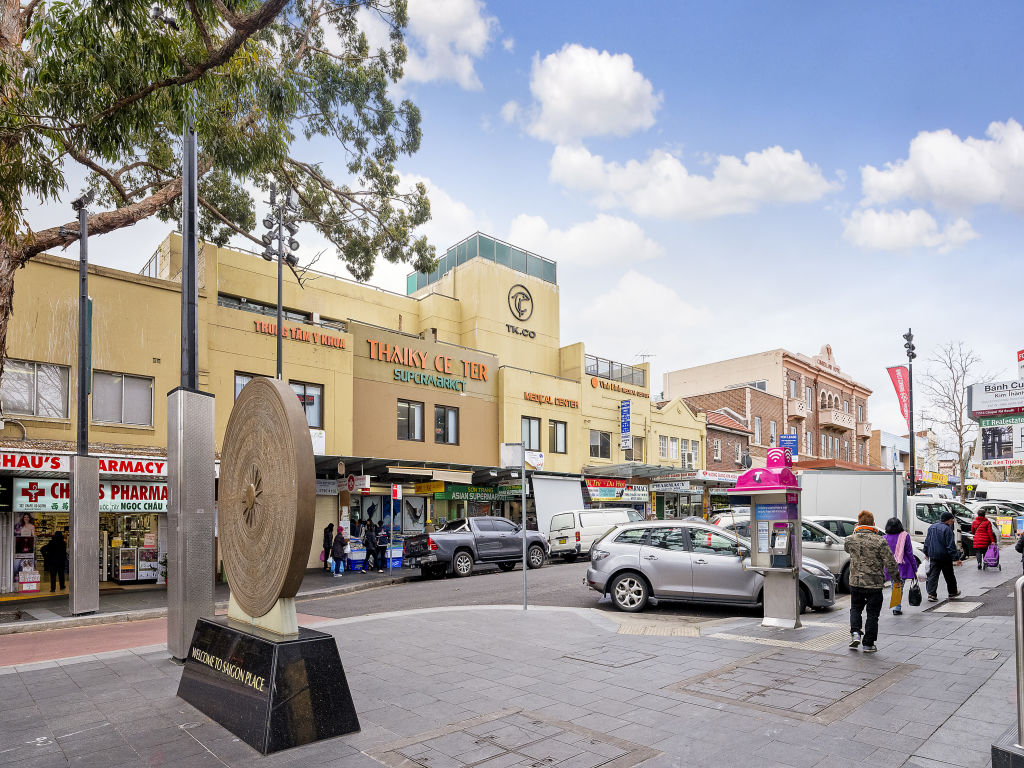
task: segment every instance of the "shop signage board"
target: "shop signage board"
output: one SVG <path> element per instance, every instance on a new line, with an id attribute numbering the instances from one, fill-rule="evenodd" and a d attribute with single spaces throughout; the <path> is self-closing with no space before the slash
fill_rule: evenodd
<path id="1" fill-rule="evenodd" d="M 692 470 L 664 475 L 660 476 L 659 482 L 677 482 L 682 481 L 702 483 L 713 482 L 729 484 L 735 484 L 739 475 L 735 473 L 721 471 L 705 470 Z"/>
<path id="2" fill-rule="evenodd" d="M 414 494 L 425 494 L 444 493 L 445 485 L 443 481 L 430 481 L 428 482 L 414 483 Z"/>
<path id="3" fill-rule="evenodd" d="M 1018 364 L 1018 373 L 1020 379 L 1024 380 L 1024 350 L 1020 350 L 1017 352 Z"/>
<path id="4" fill-rule="evenodd" d="M 351 473 L 346 479 L 346 488 L 349 492 L 362 491 L 370 488 L 370 476 L 362 475 L 357 476 Z"/>
<path id="5" fill-rule="evenodd" d="M 163 482 L 123 481 L 102 480 L 99 484 L 99 512 L 128 512 L 151 513 L 167 511 L 167 484 Z M 15 512 L 69 511 L 70 507 L 70 482 L 65 480 L 14 478 L 13 508 Z"/>
<path id="6" fill-rule="evenodd" d="M 917 470 L 917 481 L 942 486 L 948 485 L 949 481 L 948 476 L 942 473 L 921 470 Z"/>
<path id="7" fill-rule="evenodd" d="M 338 487 L 339 481 L 334 479 L 328 479 L 316 478 L 316 495 L 321 496 L 337 496 L 339 492 L 339 488 Z"/>
<path id="8" fill-rule="evenodd" d="M 645 485 L 628 485 L 622 490 L 621 501 L 629 503 L 646 503 L 649 499 L 649 488 Z"/>
<path id="9" fill-rule="evenodd" d="M 982 417 L 1024 413 L 1024 382 L 1015 380 L 971 385 L 968 389 L 968 411 L 970 418 L 977 421 Z"/>
<path id="10" fill-rule="evenodd" d="M 621 499 L 624 490 L 627 484 L 625 480 L 595 478 L 586 478 L 585 483 L 589 497 L 594 501 L 604 501 Z"/>
<path id="11" fill-rule="evenodd" d="M 789 449 L 792 457 L 797 457 L 799 448 L 799 436 L 794 433 L 783 433 L 778 436 L 778 446 L 784 449 Z"/>
<path id="12" fill-rule="evenodd" d="M 543 470 L 545 459 L 544 453 L 539 451 L 525 451 L 525 460 L 527 464 L 533 467 L 537 470 Z"/>
<path id="13" fill-rule="evenodd" d="M 981 443 L 981 458 L 980 465 L 984 467 L 999 467 L 1024 465 L 1024 414 L 984 417 L 979 419 Z"/>
<path id="14" fill-rule="evenodd" d="M 675 482 L 655 482 L 650 485 L 650 490 L 655 492 L 684 493 L 691 491 L 691 484 L 687 481 L 677 481 Z"/>
<path id="15" fill-rule="evenodd" d="M 508 493 L 501 488 L 485 486 L 471 486 L 449 483 L 443 492 L 434 494 L 435 500 L 448 500 L 477 501 L 482 502 L 504 500 L 517 500 L 521 491 L 521 487 L 512 490 L 511 485 Z"/>
<path id="16" fill-rule="evenodd" d="M 0 469 L 9 470 L 31 470 L 61 472 L 70 472 L 70 455 L 4 451 L 0 451 Z"/>
<path id="17" fill-rule="evenodd" d="M 620 401 L 620 450 L 632 450 L 631 419 L 631 400 L 625 399 Z"/>

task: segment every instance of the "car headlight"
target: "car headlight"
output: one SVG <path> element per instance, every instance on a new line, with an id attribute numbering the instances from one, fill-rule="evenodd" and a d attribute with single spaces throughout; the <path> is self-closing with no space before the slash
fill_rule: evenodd
<path id="1" fill-rule="evenodd" d="M 592 554 L 591 560 L 595 563 L 609 556 L 609 552 L 595 549 Z"/>

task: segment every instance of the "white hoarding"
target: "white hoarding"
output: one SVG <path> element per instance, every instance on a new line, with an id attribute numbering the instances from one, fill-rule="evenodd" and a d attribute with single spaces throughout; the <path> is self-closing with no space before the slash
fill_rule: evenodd
<path id="1" fill-rule="evenodd" d="M 1002 415 L 1018 413 L 1024 413 L 1024 381 L 1003 381 L 971 385 L 968 389 L 968 410 L 971 418 L 977 420 L 981 417 Z"/>

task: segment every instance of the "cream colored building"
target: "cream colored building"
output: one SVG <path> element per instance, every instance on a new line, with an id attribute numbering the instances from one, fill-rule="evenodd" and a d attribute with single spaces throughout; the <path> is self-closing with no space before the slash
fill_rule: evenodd
<path id="1" fill-rule="evenodd" d="M 544 455 L 543 469 L 532 473 L 527 513 L 534 514 L 541 486 L 575 487 L 587 504 L 610 500 L 586 497 L 585 478 L 605 478 L 624 489 L 616 499 L 647 511 L 653 506 L 644 483 L 660 470 L 703 468 L 703 458 L 685 447 L 704 444 L 706 424 L 678 399 L 658 408 L 650 399 L 649 366 L 621 364 L 591 355 L 580 343 L 562 346 L 559 329 L 559 289 L 555 262 L 478 233 L 451 248 L 434 275 L 411 275 L 407 296 L 323 274 L 307 273 L 302 287 L 287 272 L 284 286 L 283 373 L 304 405 L 318 464 L 317 535 L 310 548 L 310 567 L 319 565 L 321 528 L 361 516 L 391 519 L 390 485 L 402 484 L 406 499 L 393 521 L 400 532 L 421 530 L 428 519 L 474 513 L 522 515 L 508 472 L 499 467 L 499 444 L 524 441 Z M 16 555 L 34 559 L 49 536 L 16 536 L 14 522 L 53 533 L 66 522 L 69 502 L 61 496 L 66 469 L 45 473 L 22 457 L 48 457 L 60 464 L 73 450 L 75 431 L 78 262 L 42 254 L 19 273 L 6 369 L 0 389 L 4 419 L 0 447 L 0 556 L 2 593 L 18 589 Z M 166 394 L 180 384 L 180 235 L 171 234 L 137 275 L 91 265 L 89 290 L 93 303 L 90 452 L 125 462 L 100 480 L 120 480 L 130 494 L 147 494 L 165 482 L 165 468 L 145 471 L 144 460 L 157 461 L 166 453 Z M 236 392 L 253 376 L 275 375 L 277 266 L 248 251 L 200 245 L 199 387 L 215 396 L 216 445 L 218 452 Z M 115 509 L 104 522 L 110 559 L 122 556 L 112 549 L 161 550 L 161 508 L 126 517 Z M 620 448 L 620 404 L 630 401 L 632 450 Z M 350 494 L 343 483 L 351 473 L 362 491 Z M 19 494 L 34 480 L 33 500 Z"/>

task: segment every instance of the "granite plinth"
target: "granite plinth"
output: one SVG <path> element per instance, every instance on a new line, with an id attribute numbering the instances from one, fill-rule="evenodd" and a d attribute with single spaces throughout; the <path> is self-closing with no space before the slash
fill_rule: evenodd
<path id="1" fill-rule="evenodd" d="M 1017 746 L 1018 732 L 1016 723 L 1002 735 L 998 741 L 992 744 L 991 751 L 992 768 L 1024 768 L 1024 749 Z"/>
<path id="2" fill-rule="evenodd" d="M 297 638 L 285 638 L 251 627 L 242 627 L 224 618 L 210 619 L 201 618 L 197 623 L 178 689 L 179 696 L 260 752 L 266 754 L 358 731 L 360 727 L 335 640 L 331 635 L 300 627 Z"/>

